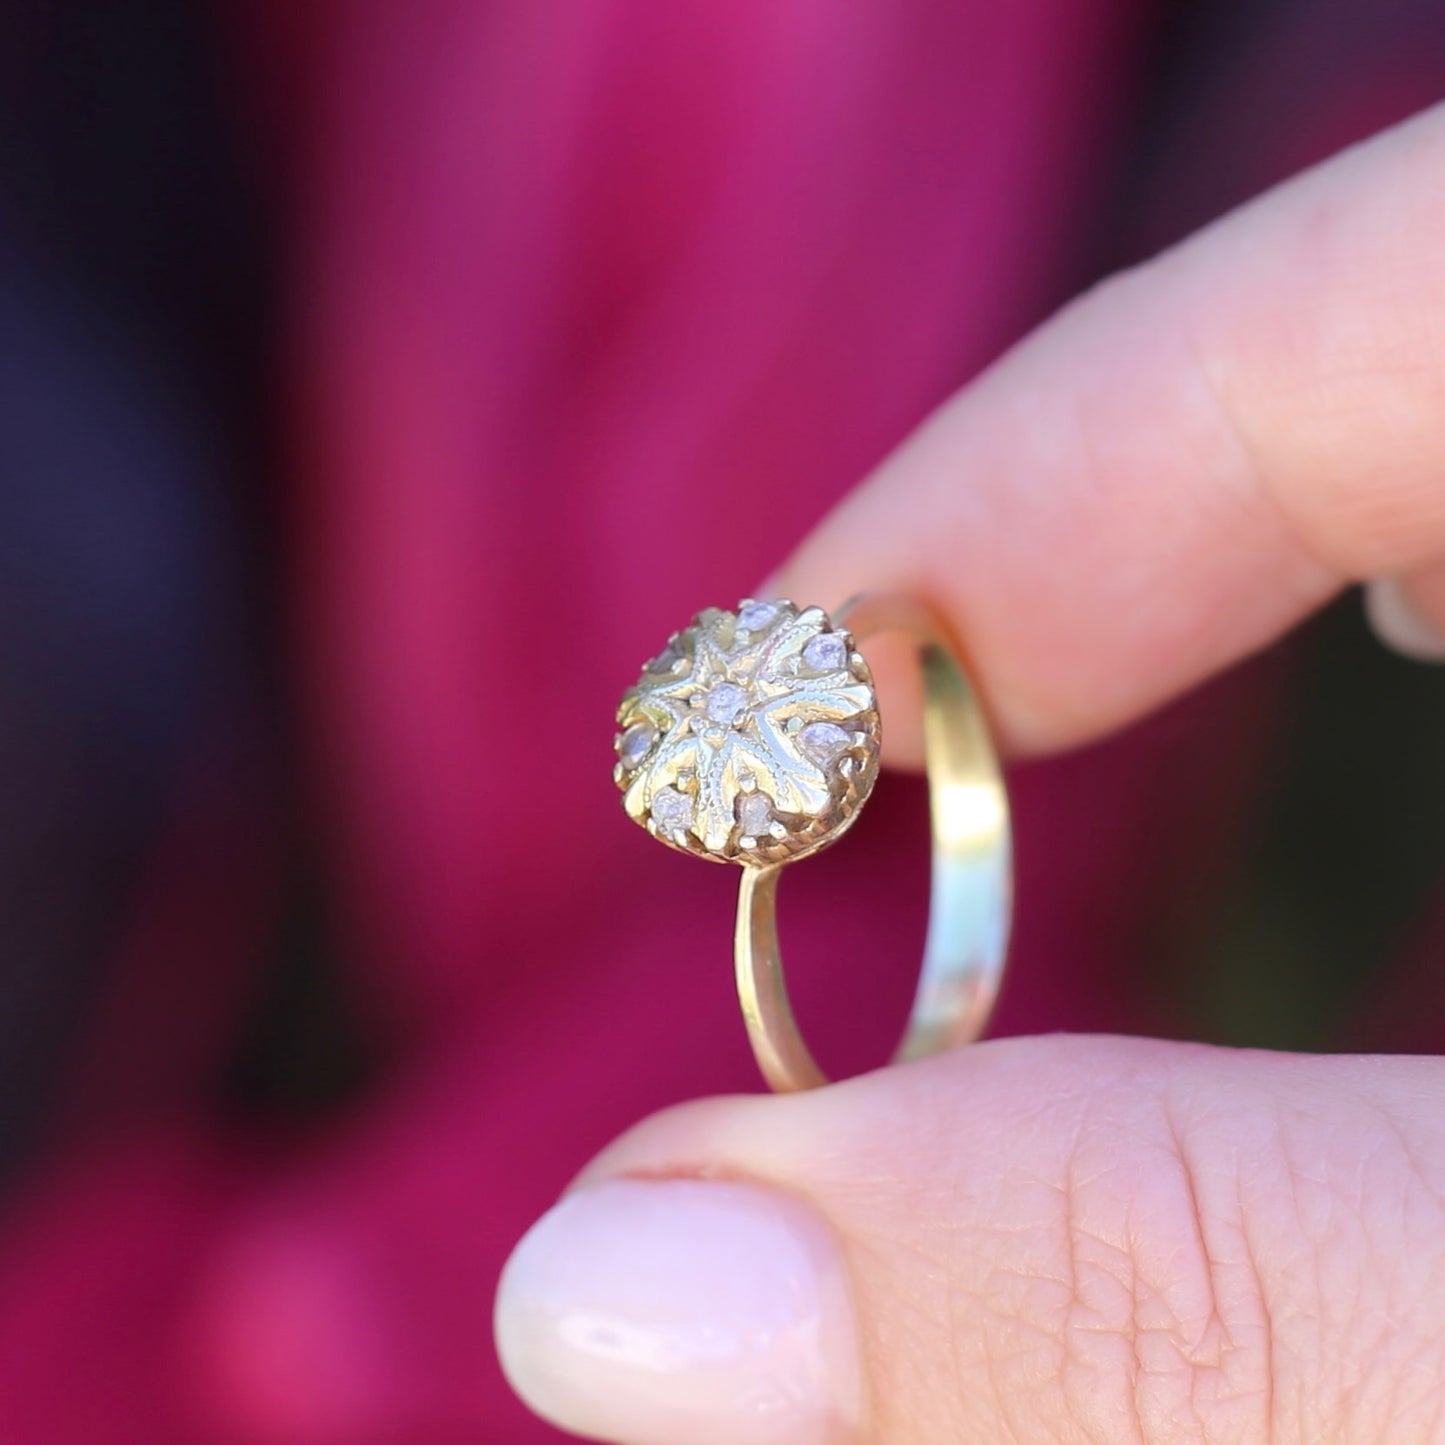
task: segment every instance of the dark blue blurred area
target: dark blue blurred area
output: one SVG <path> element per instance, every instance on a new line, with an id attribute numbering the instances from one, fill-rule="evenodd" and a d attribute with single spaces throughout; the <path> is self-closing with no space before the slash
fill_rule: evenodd
<path id="1" fill-rule="evenodd" d="M 127 910 L 177 798 L 178 776 L 231 703 L 255 707 L 256 620 L 267 568 L 256 544 L 266 454 L 260 357 L 265 327 L 259 226 L 242 182 L 204 7 L 154 0 L 96 6 L 17 0 L 0 19 L 4 83 L 0 85 L 0 792 L 0 1171 L 15 1160 L 43 1119 L 103 961 L 113 956 L 129 920 Z"/>
<path id="2" fill-rule="evenodd" d="M 77 297 L 60 295 L 0 252 L 0 430 L 5 442 L 0 508 L 0 721 L 10 747 L 23 747 L 38 768 L 19 767 L 13 755 L 3 761 L 20 793 L 49 772 L 39 755 L 51 747 L 85 758 L 87 795 L 95 806 L 138 800 L 162 784 L 174 758 L 188 702 L 204 672 L 204 644 L 223 620 L 226 561 L 214 483 L 218 468 L 200 416 L 119 336 L 81 314 Z"/>

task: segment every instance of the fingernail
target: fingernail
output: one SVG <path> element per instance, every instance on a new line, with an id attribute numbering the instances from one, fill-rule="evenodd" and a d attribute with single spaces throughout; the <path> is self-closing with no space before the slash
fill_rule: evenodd
<path id="1" fill-rule="evenodd" d="M 1379 578 L 1367 584 L 1364 591 L 1366 616 L 1377 637 L 1390 648 L 1412 659 L 1436 661 L 1445 660 L 1445 638 L 1414 606 L 1400 580 L 1395 578 Z"/>
<path id="2" fill-rule="evenodd" d="M 582 1189 L 555 1206 L 521 1241 L 503 1273 L 496 1309 L 496 1338 L 502 1365 L 514 1388 L 537 1413 L 563 1428 L 594 1438 L 636 1445 L 830 1445 L 853 1438 L 860 1412 L 860 1376 L 851 1302 L 838 1246 L 828 1228 L 802 1204 L 782 1194 L 731 1182 L 680 1180 L 620 1180 Z"/>

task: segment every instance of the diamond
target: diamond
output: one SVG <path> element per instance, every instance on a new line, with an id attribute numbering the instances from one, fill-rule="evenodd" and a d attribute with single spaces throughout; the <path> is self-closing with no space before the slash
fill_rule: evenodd
<path id="1" fill-rule="evenodd" d="M 778 616 L 779 608 L 777 604 L 769 602 L 753 602 L 742 608 L 738 614 L 738 625 L 752 633 L 760 631 L 769 626 Z"/>
<path id="2" fill-rule="evenodd" d="M 685 655 L 678 647 L 676 641 L 672 639 L 659 654 L 646 664 L 645 672 L 659 674 L 668 674 L 672 672 L 676 665 Z"/>
<path id="3" fill-rule="evenodd" d="M 772 822 L 772 801 L 765 793 L 754 792 L 741 795 L 737 803 L 737 816 L 743 835 L 755 838 L 767 834 Z"/>
<path id="4" fill-rule="evenodd" d="M 850 745 L 851 739 L 849 732 L 836 724 L 824 720 L 806 724 L 797 735 L 798 748 L 819 765 L 825 766 L 831 762 Z"/>
<path id="5" fill-rule="evenodd" d="M 653 792 L 650 805 L 651 816 L 661 830 L 669 834 L 681 829 L 687 829 L 693 821 L 693 804 L 689 797 L 673 788 L 665 786 Z"/>
<path id="6" fill-rule="evenodd" d="M 728 726 L 736 724 L 747 711 L 749 701 L 747 690 L 735 683 L 725 681 L 715 685 L 707 695 L 706 708 L 707 715 L 710 720 L 721 725 Z"/>
<path id="7" fill-rule="evenodd" d="M 621 736 L 618 743 L 618 753 L 623 764 L 629 769 L 634 769 L 639 766 L 651 749 L 657 737 L 657 730 L 650 723 L 640 722 L 629 727 Z"/>
<path id="8" fill-rule="evenodd" d="M 803 650 L 803 662 L 812 670 L 818 672 L 831 672 L 840 670 L 847 665 L 848 651 L 844 638 L 835 633 L 821 633 L 810 640 Z"/>

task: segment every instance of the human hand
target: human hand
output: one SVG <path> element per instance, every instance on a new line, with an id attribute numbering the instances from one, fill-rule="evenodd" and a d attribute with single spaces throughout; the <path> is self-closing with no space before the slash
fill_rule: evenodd
<path id="1" fill-rule="evenodd" d="M 1445 1439 L 1445 1063 L 1436 1060 L 1286 1057 L 1138 1041 L 1050 1038 L 989 1043 L 808 1094 L 690 1104 L 646 1123 L 603 1154 L 515 1253 L 498 1296 L 498 1341 L 508 1374 L 533 1407 L 571 1429 L 633 1445 L 941 1445 L 946 1442 L 1420 1442 Z M 927 594 L 956 622 L 1006 745 L 1016 756 L 1062 748 L 1110 730 L 1275 637 L 1348 584 L 1396 578 L 1375 600 L 1377 620 L 1422 650 L 1445 650 L 1445 108 L 1438 108 L 1270 194 L 1162 257 L 1096 288 L 1034 335 L 940 412 L 821 527 L 777 579 L 781 594 L 833 603 L 853 591 L 900 586 Z M 892 752 L 909 754 L 906 698 L 884 666 Z"/>

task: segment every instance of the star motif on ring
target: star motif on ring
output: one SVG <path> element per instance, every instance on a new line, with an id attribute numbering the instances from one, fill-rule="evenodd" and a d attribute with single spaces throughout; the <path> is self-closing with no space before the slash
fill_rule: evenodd
<path id="1" fill-rule="evenodd" d="M 670 845 L 723 861 L 765 864 L 811 851 L 836 837 L 858 812 L 877 771 L 878 719 L 871 675 L 847 634 L 833 629 L 823 609 L 750 599 L 735 612 L 708 608 L 649 663 L 619 707 L 616 776 L 628 814 Z"/>

